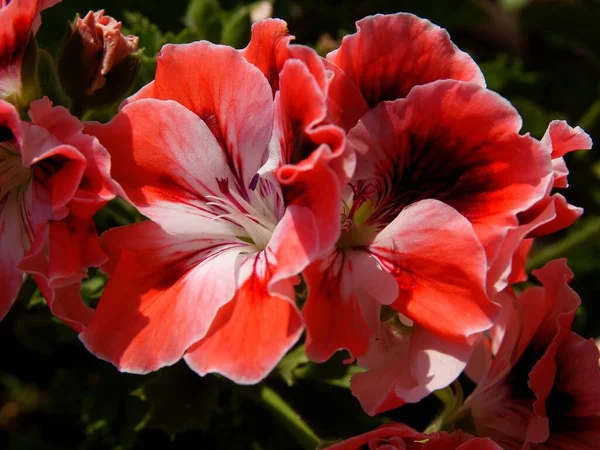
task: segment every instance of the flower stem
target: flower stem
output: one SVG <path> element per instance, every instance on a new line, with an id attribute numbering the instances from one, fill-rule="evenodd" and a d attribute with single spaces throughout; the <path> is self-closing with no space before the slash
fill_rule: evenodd
<path id="1" fill-rule="evenodd" d="M 257 395 L 252 397 L 256 402 L 272 415 L 274 419 L 278 422 L 291 434 L 296 438 L 298 443 L 304 448 L 308 450 L 313 450 L 318 446 L 321 441 L 314 432 L 300 416 L 279 394 L 269 387 L 265 385 L 259 386 Z"/>
<path id="2" fill-rule="evenodd" d="M 595 126 L 600 119 L 600 97 L 589 107 L 580 120 L 578 124 L 583 130 L 589 130 Z"/>
<path id="3" fill-rule="evenodd" d="M 452 385 L 434 392 L 437 398 L 442 402 L 443 406 L 442 412 L 435 418 L 425 430 L 426 435 L 427 434 L 443 430 L 448 430 L 452 428 L 457 417 L 457 413 L 463 404 L 464 397 L 462 387 L 459 381 L 455 380 Z"/>
<path id="4" fill-rule="evenodd" d="M 549 261 L 553 259 L 567 255 L 572 250 L 589 241 L 595 236 L 600 234 L 600 217 L 592 217 L 586 221 L 577 229 L 572 232 L 563 239 L 538 251 L 530 257 L 527 263 L 527 269 L 529 270 L 541 267 Z"/>

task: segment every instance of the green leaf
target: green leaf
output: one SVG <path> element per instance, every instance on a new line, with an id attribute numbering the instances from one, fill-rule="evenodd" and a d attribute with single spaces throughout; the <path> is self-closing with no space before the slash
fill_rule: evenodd
<path id="1" fill-rule="evenodd" d="M 218 0 L 191 0 L 188 7 L 184 20 L 186 27 L 196 35 L 198 39 L 204 39 L 214 41 L 220 36 L 222 25 L 221 21 L 222 11 Z"/>
<path id="2" fill-rule="evenodd" d="M 250 10 L 246 7 L 239 7 L 231 13 L 228 13 L 223 20 L 223 26 L 221 34 L 221 43 L 225 45 L 229 45 L 235 48 L 240 48 L 246 45 L 250 38 L 251 32 Z"/>
<path id="3" fill-rule="evenodd" d="M 492 90 L 497 91 L 502 91 L 511 83 L 517 83 L 523 85 L 532 85 L 536 83 L 538 79 L 538 73 L 525 71 L 523 61 L 512 57 L 506 54 L 501 54 L 493 60 L 480 65 L 481 69 L 485 76 L 487 87 Z"/>
<path id="4" fill-rule="evenodd" d="M 355 374 L 360 373 L 366 370 L 354 364 L 345 364 L 344 361 L 348 357 L 340 351 L 324 363 L 318 364 L 311 362 L 299 365 L 292 370 L 292 376 L 296 379 L 306 379 L 346 389 L 349 389 L 351 377 Z"/>
<path id="5" fill-rule="evenodd" d="M 557 258 L 570 256 L 572 252 L 583 247 L 594 248 L 593 243 L 597 242 L 600 235 L 600 217 L 596 216 L 591 216 L 580 220 L 570 229 L 567 235 L 558 242 L 548 245 L 533 253 L 527 263 L 528 270 L 538 268 L 543 266 L 549 261 Z M 597 267 L 593 261 L 590 269 L 593 271 Z M 586 260 L 585 264 L 589 263 Z"/>
<path id="6" fill-rule="evenodd" d="M 145 49 L 145 55 L 153 57 L 157 55 L 165 41 L 164 36 L 158 26 L 153 23 L 147 18 L 139 12 L 135 12 L 125 11 L 125 27 L 123 27 L 123 33 L 137 35 L 140 39 L 140 47 Z"/>
<path id="7" fill-rule="evenodd" d="M 138 429 L 145 428 L 156 428 L 164 430 L 174 439 L 177 434 L 192 430 L 206 431 L 211 423 L 212 414 L 219 411 L 219 383 L 213 376 L 200 377 L 192 371 L 182 362 L 177 365 L 161 369 L 155 377 L 143 385 L 135 394 L 149 405 L 149 412 L 143 421 L 138 425 Z"/>

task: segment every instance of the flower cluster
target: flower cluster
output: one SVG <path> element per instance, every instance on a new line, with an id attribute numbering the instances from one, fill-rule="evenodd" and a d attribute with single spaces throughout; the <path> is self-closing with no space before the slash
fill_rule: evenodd
<path id="1" fill-rule="evenodd" d="M 73 22 L 59 64 L 59 77 L 71 101 L 71 112 L 43 97 L 29 102 L 26 115 L 22 103 L 36 89 L 21 82 L 26 50 L 36 28 L 36 18 L 48 1 L 2 2 L 0 48 L 0 173 L 0 319 L 10 310 L 26 273 L 32 276 L 54 314 L 75 329 L 87 350 L 126 372 L 143 374 L 183 360 L 198 374 L 218 373 L 241 385 L 262 381 L 305 333 L 306 355 L 319 363 L 343 349 L 366 370 L 353 376 L 351 390 L 370 416 L 419 400 L 450 385 L 464 372 L 478 384 L 471 396 L 441 421 L 448 432 L 424 434 L 395 423 L 330 447 L 334 449 L 494 449 L 547 448 L 594 449 L 600 441 L 600 378 L 597 345 L 569 331 L 580 299 L 568 285 L 572 275 L 564 260 L 552 261 L 534 274 L 541 284 L 518 293 L 513 284 L 527 280 L 524 263 L 534 238 L 568 227 L 583 213 L 554 189 L 567 187 L 566 152 L 591 148 L 589 135 L 563 121 L 553 121 L 541 141 L 521 133 L 521 117 L 506 99 L 487 89 L 483 75 L 470 56 L 457 48 L 444 30 L 411 14 L 377 15 L 358 21 L 356 30 L 324 59 L 310 48 L 293 44 L 285 22 L 273 18 L 254 23 L 249 46 L 240 50 L 203 41 L 162 47 L 153 81 L 125 100 L 109 123 L 80 122 L 81 108 L 114 103 L 134 78 L 139 54 L 137 37 L 121 35 L 120 24 L 100 11 Z M 98 237 L 92 216 L 118 194 L 149 220 L 108 230 Z M 110 277 L 96 309 L 86 306 L 79 291 L 90 267 L 98 267 Z M 69 67 L 80 67 L 76 82 Z"/>

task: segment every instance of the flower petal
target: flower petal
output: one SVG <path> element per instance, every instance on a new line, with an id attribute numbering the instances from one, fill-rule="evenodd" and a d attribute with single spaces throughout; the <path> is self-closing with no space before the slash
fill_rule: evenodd
<path id="1" fill-rule="evenodd" d="M 205 41 L 176 45 L 167 44 L 161 49 L 158 58 L 154 92 L 158 99 L 176 101 L 198 115 L 207 125 L 219 144 L 227 167 L 234 176 L 231 182 L 235 185 L 242 196 L 246 198 L 246 190 L 263 162 L 272 130 L 273 118 L 273 102 L 271 88 L 260 70 L 245 60 L 239 52 L 229 47 L 215 45 Z"/>
<path id="2" fill-rule="evenodd" d="M 68 285 L 78 281 L 87 276 L 88 267 L 98 267 L 106 262 L 107 257 L 100 247 L 95 225 L 92 219 L 83 220 L 71 215 L 61 221 L 50 221 L 49 226 L 49 234 L 45 242 L 45 247 L 43 251 L 28 256 L 20 265 L 21 269 L 28 273 L 37 275 L 39 279 L 47 286 L 45 291 L 50 291 L 52 287 L 58 287 Z M 51 307 L 52 300 L 46 297 Z"/>
<path id="3" fill-rule="evenodd" d="M 555 215 L 552 221 L 540 221 L 536 217 L 535 221 L 536 223 L 540 222 L 528 235 L 528 237 L 545 236 L 557 232 L 570 226 L 584 213 L 583 208 L 574 206 L 568 203 L 565 197 L 561 194 L 556 193 L 549 197 L 549 201 L 552 205 Z M 536 205 L 532 210 L 536 211 L 540 209 Z"/>
<path id="4" fill-rule="evenodd" d="M 327 123 L 327 101 L 325 95 L 305 64 L 297 60 L 288 60 L 280 74 L 280 85 L 281 89 L 276 99 L 276 110 L 274 136 L 278 139 L 281 150 L 282 164 L 298 164 L 310 157 L 315 149 L 322 148 L 323 154 L 339 177 L 341 186 L 346 184 L 352 174 L 354 167 L 354 156 L 346 150 L 345 134 L 341 128 Z"/>
<path id="5" fill-rule="evenodd" d="M 253 24 L 251 30 L 251 39 L 247 47 L 240 51 L 246 60 L 261 70 L 271 86 L 274 94 L 279 88 L 279 73 L 282 59 L 286 56 L 288 46 L 293 37 L 289 32 L 286 21 L 278 19 L 266 19 Z"/>
<path id="6" fill-rule="evenodd" d="M 485 87 L 485 82 L 481 71 L 469 55 L 459 50 L 451 41 L 447 32 L 428 21 L 406 13 L 397 14 L 369 16 L 357 22 L 357 33 L 344 37 L 340 48 L 328 54 L 327 59 L 341 68 L 356 84 L 360 89 L 369 106 L 373 108 L 381 101 L 405 97 L 413 87 L 438 80 L 450 79 L 474 82 Z"/>
<path id="7" fill-rule="evenodd" d="M 398 294 L 398 286 L 393 276 L 381 269 L 377 261 L 367 253 L 362 251 L 335 251 L 327 257 L 312 264 L 303 273 L 308 289 L 308 297 L 302 312 L 307 326 L 306 347 L 306 354 L 312 361 L 321 362 L 330 358 L 337 350 L 346 349 L 352 357 L 358 357 L 367 351 L 370 339 L 379 325 L 379 313 L 381 305 L 393 303 Z M 371 324 L 371 317 L 375 317 L 375 324 Z"/>
<path id="8" fill-rule="evenodd" d="M 110 277 L 97 309 L 88 326 L 80 335 L 82 342 L 93 354 L 116 365 L 122 371 L 137 373 L 146 373 L 177 362 L 192 344 L 203 337 L 209 329 L 220 307 L 231 301 L 234 296 L 236 283 L 235 274 L 240 247 L 208 239 L 194 241 L 167 234 L 157 225 L 150 221 L 110 230 L 102 236 L 102 243 L 111 260 L 105 267 Z"/>
<path id="9" fill-rule="evenodd" d="M 240 286 L 231 302 L 221 308 L 210 330 L 204 338 L 200 340 L 189 349 L 184 358 L 188 365 L 201 375 L 215 372 L 223 375 L 239 384 L 254 384 L 264 379 L 284 355 L 298 340 L 302 332 L 302 321 L 299 313 L 292 301 L 295 295 L 290 281 L 285 288 L 280 281 L 277 295 L 270 294 L 268 288 L 270 267 L 263 251 L 253 257 L 248 257 L 244 264 L 247 270 L 251 268 L 251 274 Z"/>
<path id="10" fill-rule="evenodd" d="M 484 252 L 468 220 L 451 207 L 437 200 L 423 200 L 404 209 L 393 222 L 377 235 L 376 239 L 369 247 L 369 251 L 381 261 L 382 265 L 396 276 L 400 289 L 400 296 L 393 306 L 400 312 L 422 326 L 446 338 L 461 339 L 490 328 L 498 312 L 498 307 L 488 299 L 485 287 L 486 268 Z"/>
<path id="11" fill-rule="evenodd" d="M 352 393 L 358 398 L 366 414 L 373 415 L 400 406 L 405 403 L 416 403 L 434 391 L 450 385 L 463 371 L 473 348 L 466 340 L 460 341 L 445 340 L 417 325 L 412 328 L 410 334 L 398 335 L 384 329 L 383 333 L 389 333 L 387 337 L 380 335 L 367 354 L 359 360 L 359 365 L 371 368 L 367 371 L 353 375 L 351 382 Z"/>
<path id="12" fill-rule="evenodd" d="M 2 8 L 0 8 L 0 21 L 3 25 L 0 30 L 0 100 L 16 95 L 20 94 L 21 88 L 21 79 L 20 79 L 22 59 L 31 36 L 34 20 L 37 10 L 37 1 L 12 1 Z"/>
<path id="13" fill-rule="evenodd" d="M 23 142 L 20 149 L 23 166 L 31 168 L 33 177 L 31 184 L 38 204 L 47 203 L 52 206 L 53 216 L 45 219 L 61 220 L 70 212 L 66 206 L 74 196 L 82 179 L 86 164 L 86 159 L 78 149 L 70 145 L 62 144 L 44 128 L 27 122 L 22 122 Z"/>
<path id="14" fill-rule="evenodd" d="M 10 192 L 4 199 L 0 199 L 0 320 L 3 319 L 16 299 L 19 290 L 23 281 L 23 273 L 18 269 L 18 265 L 26 253 L 26 244 L 24 241 L 21 223 L 18 218 L 22 217 L 19 205 L 18 193 L 14 192 Z"/>
<path id="15" fill-rule="evenodd" d="M 233 184 L 235 176 L 228 168 L 226 157 L 206 124 L 193 113 L 174 101 L 163 101 L 152 99 L 141 99 L 124 106 L 111 122 L 105 125 L 90 122 L 86 126 L 86 131 L 97 136 L 110 153 L 113 161 L 112 175 L 121 186 L 129 199 L 142 213 L 158 223 L 168 232 L 180 234 L 218 234 L 230 236 L 242 234 L 238 226 L 214 220 L 215 213 L 207 208 L 207 195 L 220 196 L 219 180 L 229 180 Z"/>
<path id="16" fill-rule="evenodd" d="M 49 288 L 46 280 L 36 275 L 33 275 L 35 281 L 44 297 L 48 303 L 53 315 L 59 318 L 65 323 L 78 332 L 82 332 L 92 319 L 94 310 L 86 305 L 83 300 L 81 293 L 81 282 L 76 282 L 65 286 L 53 288 Z"/>
<path id="17" fill-rule="evenodd" d="M 90 218 L 107 202 L 115 197 L 116 188 L 110 176 L 110 156 L 104 147 L 93 137 L 83 133 L 83 124 L 68 112 L 66 108 L 58 106 L 54 107 L 48 98 L 44 97 L 31 103 L 29 114 L 33 122 L 45 128 L 62 143 L 70 145 L 78 149 L 86 159 L 86 168 L 81 182 L 69 205 L 70 212 L 82 219 Z"/>
<path id="18" fill-rule="evenodd" d="M 549 156 L 537 140 L 517 134 L 522 123 L 516 110 L 503 98 L 472 83 L 444 80 L 413 88 L 406 99 L 383 103 L 362 118 L 349 135 L 349 146 L 355 150 L 358 161 L 353 180 L 374 179 L 385 194 L 373 219 L 388 223 L 402 207 L 425 198 L 435 198 L 448 204 L 469 219 L 485 249 L 489 262 L 493 261 L 508 230 L 519 225 L 516 214 L 529 208 L 546 195 L 552 174 Z"/>

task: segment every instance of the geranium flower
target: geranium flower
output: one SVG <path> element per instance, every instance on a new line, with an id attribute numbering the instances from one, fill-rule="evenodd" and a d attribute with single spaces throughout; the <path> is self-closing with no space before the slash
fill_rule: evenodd
<path id="1" fill-rule="evenodd" d="M 418 327 L 423 327 L 440 339 L 455 343 L 457 354 L 465 355 L 463 350 L 467 339 L 491 327 L 498 309 L 487 297 L 487 266 L 501 246 L 508 229 L 518 226 L 517 213 L 532 205 L 544 195 L 546 188 L 540 188 L 540 179 L 551 179 L 550 161 L 537 140 L 517 134 L 521 124 L 518 114 L 504 99 L 474 84 L 447 80 L 414 87 L 405 99 L 382 103 L 363 117 L 347 138 L 357 157 L 357 168 L 346 191 L 343 230 L 335 251 L 327 258 L 313 264 L 304 272 L 310 292 L 304 311 L 307 324 L 307 353 L 317 360 L 327 359 L 336 349 L 347 348 L 355 357 L 364 353 L 377 328 L 367 326 L 370 317 L 376 317 L 380 304 L 390 304 Z M 357 277 L 373 279 L 372 286 Z M 408 376 L 409 371 L 402 371 L 397 376 Z M 445 368 L 430 366 L 431 371 Z M 345 332 L 329 333 L 341 329 Z"/>
<path id="2" fill-rule="evenodd" d="M 388 423 L 374 430 L 325 448 L 329 450 L 359 450 L 365 448 L 372 450 L 494 450 L 501 450 L 501 447 L 488 438 L 478 438 L 459 431 L 451 433 L 439 432 L 428 434 L 421 433 L 405 425 L 397 423 Z"/>
<path id="3" fill-rule="evenodd" d="M 508 231 L 519 226 L 518 214 L 530 208 L 545 195 L 552 180 L 550 157 L 538 140 L 519 134 L 522 119 L 506 100 L 483 88 L 484 80 L 475 63 L 452 44 L 446 32 L 424 20 L 406 13 L 389 16 L 375 16 L 358 21 L 359 32 L 343 39 L 341 47 L 327 56 L 355 84 L 370 109 L 348 133 L 348 146 L 357 156 L 356 170 L 343 194 L 342 234 L 332 254 L 310 265 L 304 273 L 308 288 L 308 299 L 303 311 L 307 326 L 307 355 L 317 361 L 323 361 L 338 349 L 347 349 L 353 357 L 364 355 L 370 346 L 372 350 L 363 362 L 375 370 L 357 375 L 352 388 L 370 415 L 405 401 L 417 401 L 429 392 L 456 378 L 468 360 L 469 349 L 479 333 L 490 328 L 499 309 L 488 298 L 489 269 L 498 256 Z M 411 325 L 401 339 L 388 339 L 379 321 L 380 305 L 392 305 Z M 411 370 L 390 369 L 390 361 L 410 350 Z M 393 359 L 380 353 L 383 349 L 396 355 Z M 389 52 L 385 42 L 397 42 Z"/>
<path id="4" fill-rule="evenodd" d="M 228 47 L 198 42 L 188 45 L 166 45 L 159 53 L 156 80 L 128 100 L 114 119 L 106 125 L 88 124 L 86 129 L 98 136 L 114 157 L 113 175 L 130 201 L 152 221 L 111 230 L 102 236 L 102 245 L 111 258 L 104 268 L 111 277 L 93 318 L 80 337 L 89 350 L 125 371 L 144 373 L 183 359 L 200 375 L 215 371 L 243 384 L 260 381 L 302 334 L 302 320 L 295 304 L 294 284 L 298 282 L 297 274 L 315 258 L 329 250 L 339 237 L 340 179 L 349 179 L 343 129 L 326 123 L 325 99 L 321 88 L 303 61 L 291 58 L 277 74 L 276 92 L 268 77 L 249 61 L 252 57 Z M 258 57 L 270 68 L 271 53 Z"/>
<path id="5" fill-rule="evenodd" d="M 489 347 L 495 356 L 478 385 L 463 407 L 463 413 L 468 414 L 478 435 L 489 436 L 507 449 L 549 449 L 560 448 L 595 449 L 600 441 L 600 374 L 597 363 L 600 353 L 592 339 L 586 340 L 569 330 L 580 301 L 579 297 L 567 284 L 573 277 L 564 260 L 554 260 L 541 269 L 533 272 L 543 285 L 525 290 L 518 298 L 509 292 L 504 295 L 503 305 L 506 319 L 498 326 L 503 329 L 497 336 L 496 345 Z"/>
<path id="6" fill-rule="evenodd" d="M 0 101 L 0 265 L 2 272 L 2 285 L 0 291 L 0 319 L 4 316 L 14 301 L 23 279 L 23 272 L 32 273 L 53 312 L 79 331 L 89 316 L 90 310 L 84 305 L 78 292 L 78 282 L 86 273 L 88 266 L 101 264 L 106 259 L 96 243 L 97 237 L 91 216 L 114 195 L 109 173 L 108 155 L 95 138 L 82 134 L 82 124 L 62 107 L 52 108 L 48 98 L 32 102 L 30 113 L 32 123 L 21 121 L 13 105 Z M 60 292 L 55 299 L 55 288 Z"/>
<path id="7" fill-rule="evenodd" d="M 22 89 L 21 82 L 21 68 L 28 44 L 32 35 L 36 33 L 40 24 L 40 12 L 60 2 L 60 0 L 0 0 L 0 100 L 7 99 L 16 100 L 20 95 Z"/>

